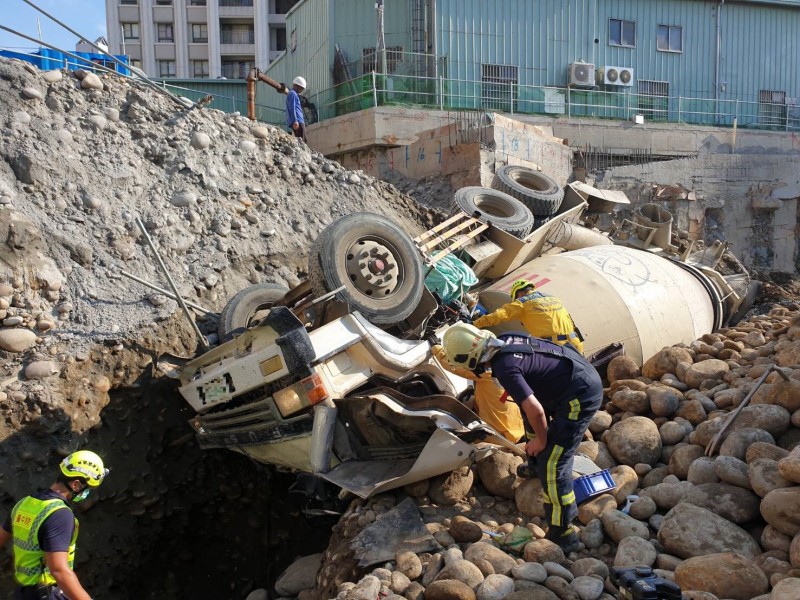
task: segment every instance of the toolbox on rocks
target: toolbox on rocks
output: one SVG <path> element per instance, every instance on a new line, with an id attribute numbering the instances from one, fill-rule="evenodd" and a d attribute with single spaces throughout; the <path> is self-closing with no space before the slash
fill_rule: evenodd
<path id="1" fill-rule="evenodd" d="M 579 477 L 573 481 L 573 486 L 577 504 L 580 504 L 587 500 L 596 496 L 614 489 L 615 483 L 608 468 L 600 471 Z"/>

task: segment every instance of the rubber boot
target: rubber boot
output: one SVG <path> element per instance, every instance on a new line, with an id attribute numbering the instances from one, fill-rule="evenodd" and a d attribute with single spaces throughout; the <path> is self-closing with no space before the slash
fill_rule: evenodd
<path id="1" fill-rule="evenodd" d="M 563 526 L 551 526 L 548 529 L 545 539 L 553 542 L 560 546 L 565 555 L 578 550 L 580 546 L 580 540 L 577 529 L 573 525 Z"/>
<path id="2" fill-rule="evenodd" d="M 533 456 L 527 455 L 527 464 L 524 463 L 518 466 L 517 471 L 517 476 L 524 479 L 538 478 L 537 465 L 537 459 Z"/>

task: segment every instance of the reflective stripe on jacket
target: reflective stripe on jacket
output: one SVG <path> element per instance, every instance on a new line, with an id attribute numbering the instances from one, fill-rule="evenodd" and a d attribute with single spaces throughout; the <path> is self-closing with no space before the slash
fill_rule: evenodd
<path id="1" fill-rule="evenodd" d="M 582 355 L 583 351 L 583 344 L 577 334 L 571 317 L 559 298 L 538 292 L 534 292 L 504 305 L 490 314 L 481 317 L 473 321 L 474 326 L 481 328 L 491 327 L 504 322 L 516 320 L 520 321 L 527 331 L 533 336 L 549 340 L 560 345 L 571 343 Z"/>
<path id="2" fill-rule="evenodd" d="M 14 564 L 16 581 L 22 586 L 33 586 L 41 583 L 51 585 L 56 583 L 46 566 L 44 552 L 39 545 L 38 534 L 41 526 L 47 518 L 55 512 L 62 509 L 71 510 L 65 501 L 57 499 L 42 500 L 29 496 L 19 501 L 12 511 L 11 520 L 14 549 Z M 75 526 L 70 543 L 68 554 L 68 567 L 73 568 L 78 530 L 78 522 L 75 518 Z"/>

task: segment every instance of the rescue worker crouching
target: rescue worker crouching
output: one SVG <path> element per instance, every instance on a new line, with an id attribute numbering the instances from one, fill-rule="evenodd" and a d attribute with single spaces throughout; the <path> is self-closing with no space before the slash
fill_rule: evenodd
<path id="1" fill-rule="evenodd" d="M 574 455 L 593 416 L 600 408 L 603 394 L 601 379 L 594 367 L 569 344 L 563 346 L 521 333 L 508 333 L 497 337 L 491 332 L 463 323 L 456 323 L 443 334 L 443 347 L 450 363 L 479 373 L 489 367 L 493 375 L 521 408 L 527 436 L 526 453 L 535 459 L 535 466 L 546 498 L 545 511 L 549 526 L 546 538 L 560 545 L 566 553 L 579 549 L 579 536 L 572 523 L 578 513 L 573 487 L 572 470 Z"/>
<path id="2" fill-rule="evenodd" d="M 508 321 L 519 320 L 531 335 L 552 341 L 560 345 L 570 343 L 583 355 L 583 340 L 570 315 L 560 300 L 556 297 L 537 291 L 534 283 L 522 279 L 514 282 L 511 288 L 511 301 L 493 312 L 475 319 L 472 324 L 479 328 L 486 328 Z"/>
<path id="3" fill-rule="evenodd" d="M 479 417 L 509 441 L 516 443 L 525 435 L 524 426 L 519 407 L 515 403 L 502 400 L 505 392 L 488 370 L 479 375 L 468 369 L 452 365 L 448 359 L 442 345 L 434 344 L 431 350 L 433 355 L 445 369 L 454 374 L 474 382 L 475 408 Z"/>
<path id="4" fill-rule="evenodd" d="M 0 548 L 13 539 L 14 573 L 18 587 L 15 592 L 15 600 L 92 600 L 90 596 L 83 587 L 73 569 L 78 531 L 78 522 L 70 505 L 84 501 L 91 491 L 99 487 L 108 472 L 99 456 L 92 451 L 82 450 L 70 454 L 60 464 L 60 472 L 56 481 L 48 489 L 22 499 L 16 504 L 0 528 Z"/>

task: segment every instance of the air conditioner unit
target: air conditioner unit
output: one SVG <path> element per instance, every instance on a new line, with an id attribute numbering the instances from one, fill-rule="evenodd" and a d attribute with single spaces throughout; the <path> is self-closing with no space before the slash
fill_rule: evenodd
<path id="1" fill-rule="evenodd" d="M 629 68 L 613 66 L 605 66 L 597 72 L 597 82 L 605 85 L 609 85 L 629 87 L 633 85 L 633 69 Z"/>
<path id="2" fill-rule="evenodd" d="M 594 87 L 595 83 L 593 77 L 595 67 L 593 64 L 581 62 L 575 62 L 568 65 L 568 85 L 578 87 Z"/>

